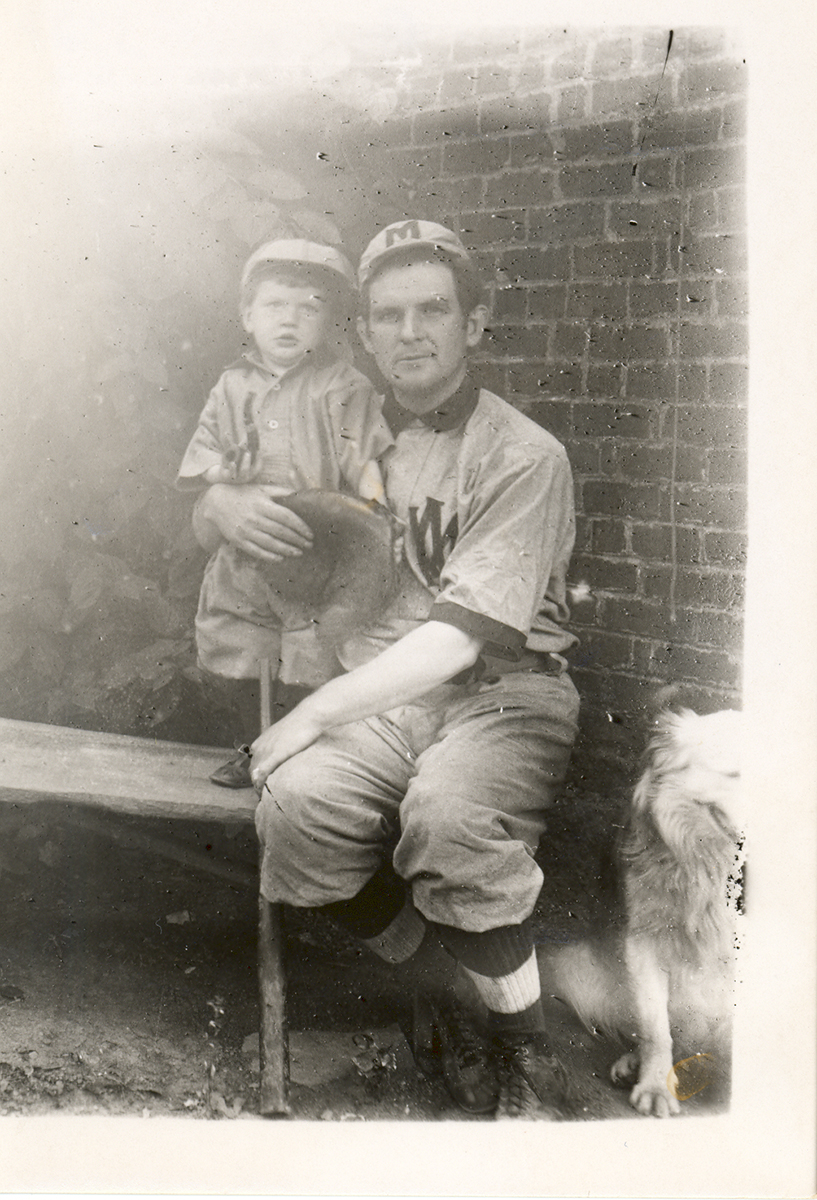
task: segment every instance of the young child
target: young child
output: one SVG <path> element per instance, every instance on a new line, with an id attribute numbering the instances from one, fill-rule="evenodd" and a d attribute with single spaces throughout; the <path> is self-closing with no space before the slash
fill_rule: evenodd
<path id="1" fill-rule="evenodd" d="M 392 442 L 375 390 L 364 376 L 340 356 L 344 317 L 349 314 L 356 280 L 350 263 L 337 249 L 304 240 L 272 240 L 260 246 L 245 264 L 241 284 L 241 317 L 255 345 L 225 371 L 210 394 L 183 459 L 176 482 L 181 489 L 221 483 L 266 484 L 274 497 L 314 488 L 349 492 L 366 500 L 383 501 L 383 485 L 377 459 Z M 340 670 L 333 651 L 318 640 L 314 624 L 296 605 L 286 604 L 265 580 L 261 562 L 225 541 L 217 549 L 206 566 L 195 624 L 199 665 L 216 677 L 240 720 L 236 744 L 251 742 L 259 731 L 258 674 L 265 660 L 278 667 L 278 681 L 304 689 L 318 686 Z M 231 787 L 251 786 L 248 755 L 243 751 L 211 776 L 212 782 Z"/>

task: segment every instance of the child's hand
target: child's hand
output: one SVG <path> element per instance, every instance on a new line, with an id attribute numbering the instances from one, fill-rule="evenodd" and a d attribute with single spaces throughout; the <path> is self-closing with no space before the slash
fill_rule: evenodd
<path id="1" fill-rule="evenodd" d="M 204 473 L 205 480 L 210 484 L 223 483 L 242 484 L 254 482 L 257 471 L 256 456 L 249 447 L 242 445 L 229 445 L 222 456 L 221 464 L 211 466 Z"/>
<path id="2" fill-rule="evenodd" d="M 391 539 L 393 559 L 395 567 L 399 568 L 404 558 L 406 528 L 407 530 L 407 523 L 399 518 L 389 510 L 385 508 L 385 512 L 388 517 L 391 528 Z"/>
<path id="3" fill-rule="evenodd" d="M 218 465 L 214 464 L 203 472 L 203 478 L 208 484 L 229 483 L 234 481 L 233 473 L 229 466 L 225 465 Z"/>
<path id="4" fill-rule="evenodd" d="M 241 484 L 254 482 L 257 472 L 255 458 L 249 450 L 239 450 L 234 469 L 234 482 Z"/>
<path id="5" fill-rule="evenodd" d="M 395 567 L 400 567 L 404 555 L 405 537 L 404 532 L 399 532 L 394 537 L 392 545 L 392 550 Z"/>

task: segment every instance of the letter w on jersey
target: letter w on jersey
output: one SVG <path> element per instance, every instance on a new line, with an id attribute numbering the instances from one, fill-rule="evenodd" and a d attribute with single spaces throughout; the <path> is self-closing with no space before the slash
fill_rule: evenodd
<path id="1" fill-rule="evenodd" d="M 458 518 L 455 512 L 444 531 L 442 527 L 442 502 L 432 497 L 427 497 L 425 507 L 421 517 L 417 507 L 409 507 L 410 528 L 413 541 L 416 548 L 418 564 L 428 585 L 434 585 L 438 582 L 445 562 L 446 552 L 455 544 L 458 533 Z"/>

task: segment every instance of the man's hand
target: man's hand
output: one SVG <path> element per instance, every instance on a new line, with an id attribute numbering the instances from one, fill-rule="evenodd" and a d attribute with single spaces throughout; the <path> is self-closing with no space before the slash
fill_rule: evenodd
<path id="1" fill-rule="evenodd" d="M 213 551 L 222 538 L 261 561 L 278 562 L 287 557 L 299 556 L 313 545 L 312 532 L 307 524 L 291 510 L 277 503 L 274 497 L 287 494 L 286 489 L 257 484 L 234 485 L 230 484 L 214 484 L 199 500 L 193 513 L 193 528 L 198 541 L 206 550 Z"/>
<path id="2" fill-rule="evenodd" d="M 454 626 L 435 621 L 428 621 L 410 632 L 370 661 L 323 684 L 280 721 L 262 733 L 252 746 L 252 777 L 257 790 L 261 791 L 269 775 L 286 760 L 312 744 L 324 733 L 336 727 L 411 703 L 475 663 L 482 648 L 481 640 Z"/>
<path id="3" fill-rule="evenodd" d="M 323 733 L 323 728 L 309 712 L 307 704 L 302 703 L 279 721 L 265 730 L 251 745 L 252 758 L 251 775 L 256 792 L 260 795 L 267 779 L 284 761 L 310 746 Z"/>

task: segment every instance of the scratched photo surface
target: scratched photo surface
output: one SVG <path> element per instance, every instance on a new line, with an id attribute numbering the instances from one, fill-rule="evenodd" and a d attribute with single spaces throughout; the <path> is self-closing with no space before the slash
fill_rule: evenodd
<path id="1" fill-rule="evenodd" d="M 701 764 L 717 826 L 686 825 L 671 851 L 655 850 L 674 887 L 621 891 L 616 850 L 645 760 L 657 713 L 667 698 L 703 716 L 740 708 L 746 545 L 747 308 L 745 48 L 729 27 L 513 26 L 454 30 L 339 26 L 288 41 L 265 5 L 241 10 L 220 38 L 165 13 L 157 28 L 84 5 L 57 8 L 22 32 L 21 50 L 48 65 L 15 133 L 3 255 L 12 301 L 6 306 L 0 538 L 0 800 L 0 1114 L 258 1119 L 261 1105 L 254 793 L 217 790 L 205 776 L 234 749 L 224 701 L 198 666 L 192 628 L 207 556 L 191 533 L 192 495 L 173 486 L 181 459 L 211 387 L 243 346 L 237 291 L 243 262 L 263 238 L 290 237 L 341 245 L 353 263 L 376 231 L 393 221 L 427 219 L 455 229 L 480 264 L 491 314 L 474 362 L 480 382 L 554 435 L 566 448 L 574 476 L 577 530 L 568 583 L 571 628 L 580 638 L 569 665 L 583 704 L 571 769 L 536 856 L 545 878 L 534 919 L 549 1037 L 572 1085 L 564 1121 L 650 1121 L 633 1107 L 681 1122 L 730 1112 L 730 964 L 741 916 L 740 815 L 733 740 L 719 726 Z M 387 968 L 328 920 L 287 908 L 283 920 L 291 1116 L 320 1121 L 477 1121 L 455 1107 L 438 1075 L 419 1071 L 410 1052 L 411 1000 Z M 624 1076 L 638 1000 L 622 976 L 623 943 L 632 911 L 646 924 L 678 933 L 655 952 L 678 969 L 678 992 L 668 999 L 672 1054 L 639 1104 Z M 378 387 L 382 380 L 352 331 L 343 351 Z M 661 751 L 690 767 L 689 745 L 678 730 Z M 711 870 L 694 870 L 688 855 L 710 839 Z M 694 805 L 682 779 L 673 792 L 687 820 Z M 293 697 L 272 697 L 274 717 Z"/>

